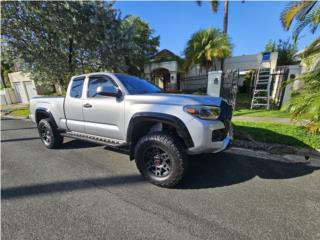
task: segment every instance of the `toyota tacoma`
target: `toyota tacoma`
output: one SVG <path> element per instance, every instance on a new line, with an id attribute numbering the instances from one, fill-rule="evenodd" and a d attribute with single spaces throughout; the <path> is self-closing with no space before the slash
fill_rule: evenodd
<path id="1" fill-rule="evenodd" d="M 194 155 L 204 153 L 215 153 L 223 151 L 231 145 L 232 139 L 232 129 L 230 125 L 232 114 L 232 108 L 224 99 L 217 97 L 162 93 L 160 88 L 148 81 L 125 74 L 111 73 L 91 73 L 72 77 L 67 90 L 65 97 L 41 97 L 30 99 L 30 119 L 37 124 L 38 130 L 41 140 L 46 147 L 51 149 L 61 147 L 64 136 L 127 150 L 131 160 L 135 160 L 138 169 L 145 178 L 156 185 L 164 187 L 172 187 L 178 184 L 186 174 L 188 167 L 188 155 Z"/>

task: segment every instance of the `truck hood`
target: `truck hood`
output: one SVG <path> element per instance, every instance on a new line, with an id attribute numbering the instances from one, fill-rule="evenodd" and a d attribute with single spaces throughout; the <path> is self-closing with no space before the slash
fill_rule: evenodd
<path id="1" fill-rule="evenodd" d="M 219 97 L 201 96 L 197 95 L 185 94 L 180 94 L 160 93 L 156 93 L 152 94 L 144 94 L 132 95 L 128 95 L 124 98 L 128 101 L 139 103 L 161 104 L 174 105 L 211 105 L 220 106 L 221 104 L 222 99 Z"/>

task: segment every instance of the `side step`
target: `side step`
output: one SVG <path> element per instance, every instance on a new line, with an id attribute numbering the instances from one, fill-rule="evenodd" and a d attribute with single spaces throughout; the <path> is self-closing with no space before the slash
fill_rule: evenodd
<path id="1" fill-rule="evenodd" d="M 120 147 L 127 146 L 127 143 L 124 141 L 108 138 L 94 135 L 83 133 L 72 131 L 68 131 L 70 132 L 61 133 L 62 136 L 81 140 L 86 141 L 92 142 L 97 144 L 102 145 L 113 147 Z"/>

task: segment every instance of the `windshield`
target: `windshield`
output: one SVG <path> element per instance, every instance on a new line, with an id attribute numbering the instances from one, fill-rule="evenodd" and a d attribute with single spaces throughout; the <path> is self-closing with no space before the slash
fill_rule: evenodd
<path id="1" fill-rule="evenodd" d="M 161 93 L 162 91 L 160 88 L 148 81 L 140 78 L 124 74 L 115 74 L 115 75 L 121 82 L 123 84 L 130 94 L 137 94 L 156 93 Z"/>

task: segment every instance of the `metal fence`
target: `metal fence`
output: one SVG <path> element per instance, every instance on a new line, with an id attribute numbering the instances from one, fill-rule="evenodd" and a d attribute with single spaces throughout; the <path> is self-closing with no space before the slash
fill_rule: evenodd
<path id="1" fill-rule="evenodd" d="M 208 75 L 198 75 L 200 76 L 183 77 L 185 78 L 181 79 L 181 85 L 180 87 L 182 91 L 188 90 L 192 90 L 205 89 L 207 88 L 208 80 Z"/>
<path id="2" fill-rule="evenodd" d="M 227 70 L 222 73 L 222 83 L 220 92 L 220 96 L 226 100 L 233 106 L 235 105 L 236 96 L 237 92 L 237 88 L 239 79 L 239 71 L 237 70 Z M 181 79 L 181 83 L 180 87 L 182 91 L 195 91 L 200 89 L 206 91 L 208 84 L 208 75 L 201 75 L 197 76 L 187 77 Z"/>
<path id="3" fill-rule="evenodd" d="M 238 87 L 239 75 L 239 70 L 227 70 L 222 73 L 222 83 L 220 92 L 220 96 L 224 99 L 231 105 L 232 105 L 233 109 L 235 108 L 237 91 Z"/>

